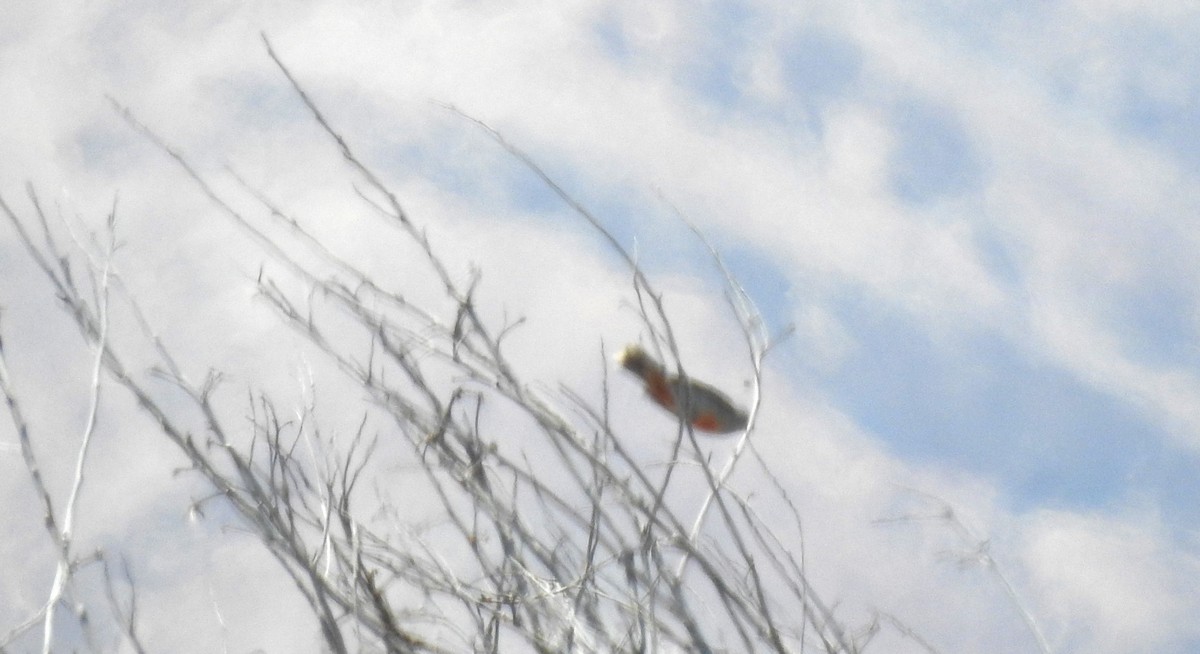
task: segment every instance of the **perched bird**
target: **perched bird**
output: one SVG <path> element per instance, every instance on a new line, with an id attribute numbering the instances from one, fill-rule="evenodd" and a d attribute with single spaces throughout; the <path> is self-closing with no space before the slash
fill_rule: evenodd
<path id="1" fill-rule="evenodd" d="M 637 345 L 629 345 L 616 356 L 617 362 L 645 382 L 647 393 L 655 402 L 687 422 L 696 430 L 713 433 L 728 433 L 744 429 L 748 423 L 748 417 L 744 411 L 735 406 L 726 395 L 709 385 L 689 379 L 684 383 L 678 376 L 668 375 L 662 366 Z"/>

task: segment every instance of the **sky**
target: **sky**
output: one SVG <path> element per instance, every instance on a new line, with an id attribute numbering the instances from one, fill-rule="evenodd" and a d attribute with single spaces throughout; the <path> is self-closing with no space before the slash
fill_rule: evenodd
<path id="1" fill-rule="evenodd" d="M 601 351 L 640 339 L 628 272 L 604 242 L 517 161 L 443 104 L 450 104 L 500 130 L 605 223 L 664 292 L 690 372 L 742 399 L 750 370 L 715 267 L 676 209 L 718 249 L 776 334 L 795 328 L 768 356 L 757 443 L 802 501 L 810 563 L 826 596 L 842 600 L 850 617 L 878 609 L 899 617 L 944 652 L 1036 651 L 1036 641 L 990 570 L 956 564 L 951 526 L 903 516 L 936 515 L 945 501 L 989 550 L 1054 652 L 1200 652 L 1200 371 L 1200 51 L 1200 11 L 1185 1 L 918 2 L 313 2 L 12 2 L 0 27 L 0 197 L 28 216 L 27 182 L 53 214 L 99 229 L 116 201 L 122 279 L 194 375 L 216 366 L 240 383 L 295 396 L 302 370 L 336 386 L 251 291 L 262 256 L 167 159 L 113 111 L 109 97 L 130 109 L 246 208 L 255 205 L 229 172 L 299 213 L 327 244 L 418 297 L 435 297 L 353 191 L 354 178 L 264 52 L 262 33 L 360 154 L 381 173 L 458 272 L 478 266 L 490 315 L 527 317 L 511 344 L 525 374 L 546 384 L 595 388 Z M 311 652 L 317 628 L 282 597 L 283 580 L 264 571 L 259 594 L 237 591 L 245 573 L 272 565 L 250 538 L 186 524 L 183 508 L 196 490 L 170 474 L 180 461 L 117 391 L 106 394 L 79 539 L 127 553 L 148 598 L 146 639 L 166 651 L 185 643 Z M 52 486 L 64 493 L 87 406 L 88 354 L 5 224 L 0 225 L 0 329 L 14 382 L 28 406 Z M 6 508 L 0 559 L 14 574 L 0 580 L 0 635 L 24 619 L 48 593 L 54 560 L 7 415 L 0 422 L 0 500 Z M 668 443 L 672 421 L 647 408 L 632 383 L 614 398 L 633 428 Z M 902 638 L 878 651 L 919 651 Z"/>

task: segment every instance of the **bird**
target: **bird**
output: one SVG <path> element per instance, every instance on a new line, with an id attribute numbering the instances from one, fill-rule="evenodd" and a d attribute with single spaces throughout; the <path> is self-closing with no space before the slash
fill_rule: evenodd
<path id="1" fill-rule="evenodd" d="M 638 345 L 628 345 L 616 357 L 617 363 L 644 381 L 648 396 L 658 404 L 692 426 L 695 430 L 716 434 L 725 434 L 745 429 L 748 424 L 748 417 L 745 411 L 737 407 L 729 397 L 710 385 L 690 379 L 685 381 L 676 375 L 668 375 L 663 367 Z"/>

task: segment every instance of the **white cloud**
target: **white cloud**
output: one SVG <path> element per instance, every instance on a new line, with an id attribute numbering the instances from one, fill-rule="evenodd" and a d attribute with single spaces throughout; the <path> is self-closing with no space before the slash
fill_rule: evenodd
<path id="1" fill-rule="evenodd" d="M 1061 636 L 1064 646 L 1076 651 L 1178 651 L 1181 646 L 1200 637 L 1200 630 L 1190 618 L 1200 609 L 1200 595 L 1193 581 L 1200 572 L 1200 559 L 1170 546 L 1155 515 L 1135 515 L 1116 517 L 1072 514 L 1048 510 L 1031 515 L 1022 556 L 1038 589 L 1043 611 L 1068 626 Z"/>
<path id="2" fill-rule="evenodd" d="M 900 313 L 941 348 L 976 330 L 1000 335 L 1037 364 L 1059 369 L 1131 406 L 1194 449 L 1200 430 L 1200 373 L 1192 360 L 1168 364 L 1139 357 L 1113 299 L 1157 280 L 1195 279 L 1200 184 L 1177 156 L 1115 128 L 1109 108 L 1123 75 L 1139 74 L 1157 102 L 1180 103 L 1192 82 L 1162 66 L 1127 67 L 1121 43 L 1095 30 L 1095 20 L 1123 20 L 1135 3 L 1061 5 L 1052 26 L 1033 29 L 1041 17 L 1008 13 L 976 48 L 965 28 L 894 8 L 833 4 L 805 15 L 764 7 L 770 34 L 726 54 L 749 106 L 786 112 L 789 101 L 812 103 L 785 119 L 746 109 L 718 110 L 681 79 L 703 63 L 716 27 L 681 4 L 576 3 L 549 10 L 540 5 L 289 6 L 187 10 L 155 5 L 32 12 L 0 29 L 0 94 L 7 99 L 0 193 L 23 213 L 23 181 L 32 178 L 49 207 L 98 223 L 118 192 L 124 248 L 117 262 L 154 322 L 197 378 L 213 363 L 230 372 L 233 396 L 254 382 L 296 397 L 297 339 L 283 336 L 270 312 L 249 300 L 248 284 L 263 257 L 168 161 L 120 123 L 102 98 L 109 92 L 184 151 L 256 222 L 263 212 L 220 172 L 226 162 L 298 216 L 338 252 L 425 301 L 433 297 L 427 269 L 354 196 L 336 151 L 299 108 L 258 41 L 260 29 L 353 145 L 378 166 L 463 279 L 471 262 L 482 268 L 481 307 L 492 318 L 527 316 L 510 341 L 512 358 L 547 390 L 561 381 L 588 394 L 597 393 L 600 339 L 613 349 L 639 337 L 626 272 L 577 219 L 556 205 L 527 212 L 512 186 L 530 179 L 493 144 L 427 101 L 448 101 L 489 122 L 540 160 L 574 192 L 639 208 L 637 216 L 604 215 L 621 233 L 637 233 L 639 252 L 653 267 L 689 251 L 654 192 L 659 189 L 724 250 L 748 249 L 783 272 L 797 301 L 795 355 L 819 360 L 811 379 L 772 369 L 759 442 L 801 499 L 814 575 L 859 618 L 875 607 L 898 613 L 952 651 L 994 651 L 995 637 L 1017 652 L 1030 650 L 1015 611 L 982 571 L 956 572 L 936 555 L 954 545 L 943 523 L 880 527 L 870 522 L 906 505 L 905 485 L 931 490 L 958 505 L 1009 554 L 1020 544 L 1018 584 L 1055 639 L 1091 651 L 1127 651 L 1147 642 L 1166 652 L 1198 637 L 1186 618 L 1197 609 L 1195 555 L 1159 522 L 1082 511 L 1010 509 L 1007 481 L 930 462 L 912 465 L 853 422 L 820 377 L 856 351 L 858 331 L 839 310 L 840 293 L 859 293 L 879 311 Z M 39 442 L 55 487 L 63 485 L 85 386 L 78 337 L 62 324 L 1 226 L 5 279 L 3 328 L 19 390 L 47 435 Z M 929 206 L 906 205 L 892 191 L 900 99 L 914 97 L 946 109 L 961 125 L 982 165 L 978 191 Z M 261 605 L 275 581 L 255 596 L 235 593 L 245 542 L 196 544 L 220 565 L 179 568 L 168 551 L 151 560 L 156 641 L 171 647 L 162 624 L 211 612 L 207 582 L 229 615 L 230 643 L 251 647 L 252 617 L 285 625 L 307 620 L 305 609 Z M 92 515 L 115 540 L 187 493 L 165 476 L 167 448 L 144 450 L 132 469 L 121 444 L 150 436 L 125 402 L 114 401 L 111 437 L 97 452 L 95 494 Z M 743 392 L 742 347 L 717 291 L 696 274 L 709 264 L 696 259 L 658 276 L 693 372 L 735 395 Z M 819 19 L 821 29 L 861 50 L 862 64 L 836 96 L 793 97 L 775 52 L 790 33 Z M 23 534 L 39 528 L 38 508 L 26 502 L 20 458 L 0 448 L 6 502 Z M 670 425 L 631 385 L 614 380 L 619 427 Z M 46 591 L 36 570 L 1 588 L 0 630 Z M 1003 235 L 1013 271 L 990 268 L 977 239 L 984 230 Z M 606 21 L 632 54 L 610 59 L 596 25 Z M 3 538 L 4 561 L 21 560 L 37 542 Z M 215 643 L 219 628 L 205 617 L 193 642 Z M 1053 80 L 1065 75 L 1083 91 L 1065 100 Z M 334 389 L 339 375 L 318 360 L 314 375 Z M 1173 37 L 1170 14 L 1139 13 Z M 274 645 L 312 635 L 281 626 Z M 343 389 L 321 391 L 351 404 L 356 397 Z M 0 445 L 14 440 L 5 422 Z"/>

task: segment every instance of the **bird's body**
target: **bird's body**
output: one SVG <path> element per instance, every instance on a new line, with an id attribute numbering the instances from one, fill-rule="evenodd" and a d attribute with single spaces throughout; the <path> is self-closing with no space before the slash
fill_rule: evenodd
<path id="1" fill-rule="evenodd" d="M 748 423 L 748 416 L 723 393 L 712 386 L 690 379 L 685 382 L 677 376 L 667 374 L 663 367 L 638 346 L 632 345 L 625 348 L 617 357 L 617 362 L 644 381 L 648 395 L 658 404 L 691 425 L 696 430 L 713 433 L 727 433 L 745 429 Z"/>

